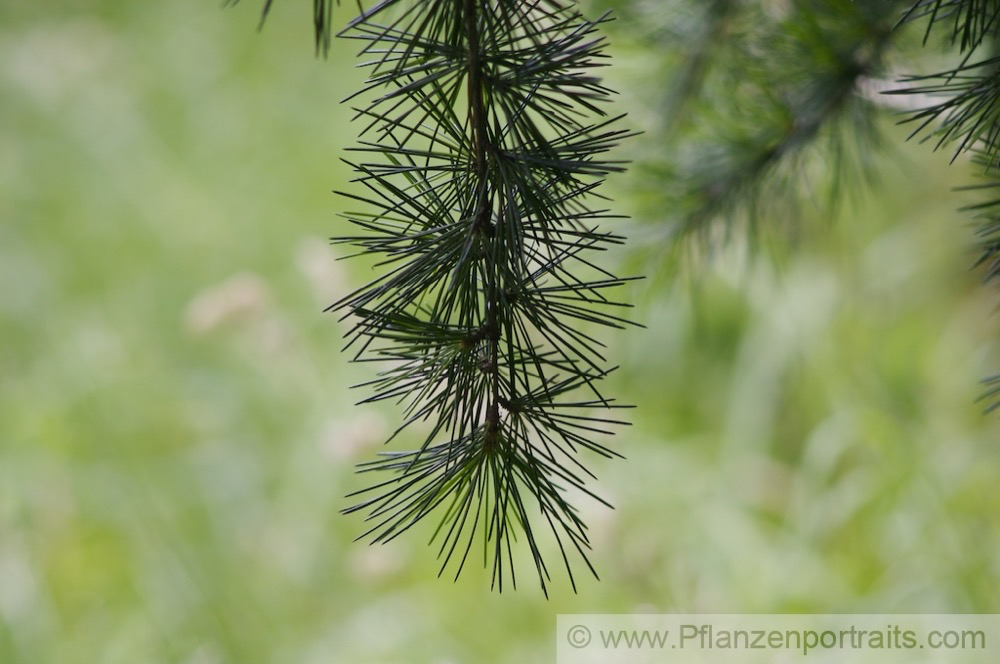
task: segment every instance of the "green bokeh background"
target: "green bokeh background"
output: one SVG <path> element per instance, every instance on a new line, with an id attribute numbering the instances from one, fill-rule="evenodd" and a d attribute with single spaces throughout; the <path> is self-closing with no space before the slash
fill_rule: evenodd
<path id="1" fill-rule="evenodd" d="M 584 502 L 602 582 L 584 578 L 576 595 L 560 577 L 546 601 L 525 564 L 517 592 L 490 593 L 488 573 L 472 564 L 457 582 L 436 578 L 437 564 L 421 533 L 379 548 L 353 542 L 362 520 L 337 514 L 364 482 L 352 474 L 353 463 L 370 458 L 399 417 L 391 408 L 355 408 L 349 386 L 369 376 L 339 352 L 344 326 L 322 308 L 371 275 L 362 262 L 339 262 L 325 238 L 346 232 L 334 190 L 351 186 L 340 158 L 354 136 L 340 99 L 360 84 L 350 44 L 336 44 L 328 62 L 313 59 L 308 2 L 281 2 L 261 35 L 253 2 L 224 12 L 216 2 L 133 3 L 5 0 L 0 15 L 0 664 L 16 663 L 541 662 L 553 660 L 557 612 L 1000 612 L 1000 417 L 982 415 L 977 380 L 999 364 L 995 294 L 969 272 L 971 236 L 949 187 L 968 182 L 968 170 L 918 146 L 899 147 L 879 164 L 882 180 L 831 220 L 823 209 L 806 207 L 798 224 L 805 230 L 793 254 L 751 261 L 736 243 L 678 287 L 653 278 L 628 292 L 644 329 L 606 335 L 611 360 L 622 366 L 607 391 L 638 405 L 633 426 L 616 439 L 628 461 L 592 463 L 615 512 Z M 903 136 L 887 122 L 890 144 Z"/>

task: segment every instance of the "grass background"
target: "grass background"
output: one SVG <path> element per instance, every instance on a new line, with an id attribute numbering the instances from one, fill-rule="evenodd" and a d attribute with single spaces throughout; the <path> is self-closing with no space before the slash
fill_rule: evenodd
<path id="1" fill-rule="evenodd" d="M 585 503 L 602 581 L 584 580 L 577 595 L 560 579 L 546 602 L 524 565 L 517 593 L 489 593 L 488 574 L 472 565 L 457 583 L 438 579 L 434 551 L 415 536 L 376 549 L 350 541 L 362 530 L 360 519 L 341 517 L 345 493 L 363 486 L 351 466 L 371 456 L 399 416 L 390 409 L 354 408 L 348 386 L 368 377 L 340 353 L 342 326 L 321 308 L 371 275 L 358 263 L 337 261 L 325 238 L 345 232 L 332 189 L 349 186 L 339 157 L 354 138 L 340 99 L 360 83 L 349 45 L 336 45 L 328 62 L 313 59 L 307 3 L 279 2 L 262 35 L 255 34 L 258 8 L 251 2 L 223 12 L 215 2 L 133 3 L 5 0 L 0 15 L 0 663 L 551 662 L 556 614 L 562 612 L 1000 612 L 999 418 L 982 415 L 977 380 L 997 366 L 995 295 L 967 270 L 971 236 L 948 187 L 967 182 L 968 172 L 916 147 L 902 147 L 882 165 L 883 182 L 828 224 L 821 209 L 803 214 L 804 236 L 794 253 L 778 261 L 743 262 L 736 246 L 682 287 L 647 281 L 628 293 L 644 329 L 607 336 L 612 360 L 623 365 L 608 391 L 638 405 L 634 426 L 617 440 L 628 461 L 596 464 L 600 492 L 617 505 L 613 512 Z"/>

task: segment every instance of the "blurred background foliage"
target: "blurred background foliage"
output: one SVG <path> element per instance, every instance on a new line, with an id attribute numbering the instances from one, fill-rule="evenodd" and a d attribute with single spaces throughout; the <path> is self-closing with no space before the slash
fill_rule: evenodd
<path id="1" fill-rule="evenodd" d="M 619 209 L 636 215 L 633 249 L 613 259 L 654 275 L 629 293 L 642 329 L 606 336 L 618 371 L 608 391 L 638 405 L 633 426 L 615 441 L 628 461 L 593 463 L 615 512 L 584 501 L 602 582 L 585 581 L 578 596 L 556 583 L 547 602 L 527 575 L 516 593 L 490 594 L 487 573 L 471 567 L 458 583 L 437 579 L 434 553 L 418 535 L 377 548 L 351 542 L 361 522 L 339 516 L 347 492 L 362 486 L 351 465 L 372 455 L 399 417 L 390 407 L 354 409 L 350 386 L 369 377 L 339 352 L 343 327 L 321 308 L 371 276 L 363 262 L 340 262 L 325 238 L 346 232 L 332 189 L 348 186 L 342 151 L 354 141 L 348 110 L 337 103 L 361 83 L 348 45 L 334 43 L 328 62 L 314 59 L 308 3 L 277 2 L 263 34 L 256 34 L 259 7 L 247 2 L 227 12 L 211 2 L 132 3 L 6 0 L 0 7 L 0 574 L 0 663 L 500 662 L 551 661 L 556 612 L 1000 612 L 1000 419 L 982 414 L 977 380 L 997 362 L 995 294 L 970 270 L 972 234 L 950 187 L 967 183 L 973 167 L 908 143 L 892 112 L 863 115 L 872 131 L 850 145 L 865 167 L 844 171 L 824 148 L 803 156 L 788 177 L 774 176 L 763 207 L 723 209 L 721 218 L 759 219 L 796 233 L 771 233 L 763 256 L 743 232 L 709 245 L 695 269 L 675 280 L 667 240 L 693 218 L 700 200 L 676 196 L 679 158 L 706 166 L 680 175 L 724 174 L 709 147 L 674 151 L 664 105 L 682 103 L 656 84 L 676 74 L 677 51 L 654 45 L 672 17 L 639 0 L 620 2 L 608 77 L 646 136 L 627 148 L 641 165 L 610 184 Z M 692 104 L 678 122 L 691 123 L 710 112 L 742 117 L 716 93 Z M 843 172 L 862 173 L 838 206 L 828 205 Z M 760 12 L 775 12 L 788 3 L 760 2 Z"/>

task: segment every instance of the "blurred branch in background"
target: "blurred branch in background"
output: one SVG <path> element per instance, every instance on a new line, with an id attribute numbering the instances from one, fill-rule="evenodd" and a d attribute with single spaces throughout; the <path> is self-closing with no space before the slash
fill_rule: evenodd
<path id="1" fill-rule="evenodd" d="M 640 123 L 648 135 L 636 157 L 639 164 L 631 191 L 639 201 L 639 216 L 651 222 L 639 231 L 651 239 L 639 244 L 666 247 L 648 253 L 670 271 L 683 264 L 677 252 L 711 249 L 734 237 L 758 247 L 761 239 L 794 243 L 803 231 L 802 202 L 810 202 L 831 217 L 840 201 L 869 189 L 880 175 L 872 166 L 873 150 L 887 146 L 877 125 L 886 107 L 899 111 L 939 148 L 951 144 L 956 156 L 969 151 L 986 177 L 993 175 L 1000 159 L 1000 87 L 995 76 L 1000 60 L 995 54 L 1000 12 L 994 3 L 977 0 L 874 0 L 714 1 L 669 0 L 665 2 L 595 0 L 596 6 L 617 8 L 622 17 L 616 37 L 634 36 L 638 45 L 633 57 L 658 63 L 643 70 L 655 72 L 662 84 L 642 86 Z M 977 216 L 979 257 L 975 266 L 988 265 L 987 282 L 997 277 L 1000 201 L 989 201 L 965 207 Z M 902 78 L 905 88 L 888 83 L 896 71 L 915 71 L 946 56 L 955 49 L 960 63 L 931 75 L 910 74 Z M 925 49 L 906 27 L 912 21 L 925 22 L 924 45 L 934 36 L 945 49 Z M 988 183 L 973 188 L 987 191 L 995 186 Z M 972 55 L 981 51 L 989 52 L 977 61 Z"/>
<path id="2" fill-rule="evenodd" d="M 640 124 L 648 136 L 637 156 L 638 166 L 633 192 L 642 198 L 641 215 L 657 224 L 650 232 L 675 248 L 693 234 L 703 239 L 730 235 L 734 225 L 755 237 L 761 225 L 775 226 L 783 232 L 796 233 L 796 205 L 800 200 L 821 198 L 830 207 L 851 190 L 843 184 L 873 177 L 867 169 L 871 150 L 879 144 L 872 102 L 858 91 L 861 82 L 884 73 L 888 52 L 897 37 L 894 30 L 903 1 L 802 0 L 782 3 L 733 0 L 691 1 L 599 0 L 598 7 L 612 7 L 622 15 L 615 36 L 624 41 L 632 35 L 633 56 L 647 61 L 647 71 L 655 72 L 645 86 Z"/>

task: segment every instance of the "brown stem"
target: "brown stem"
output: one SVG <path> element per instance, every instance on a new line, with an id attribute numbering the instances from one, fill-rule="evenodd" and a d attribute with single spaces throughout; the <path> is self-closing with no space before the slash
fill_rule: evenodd
<path id="1" fill-rule="evenodd" d="M 482 235 L 481 240 L 494 237 L 495 233 L 490 219 L 492 210 L 488 192 L 489 174 L 489 156 L 492 151 L 488 131 L 488 118 L 484 101 L 484 86 L 480 36 L 478 22 L 478 0 L 461 0 L 468 53 L 467 90 L 471 138 L 475 159 L 477 189 L 476 206 L 473 218 L 474 230 Z M 497 311 L 499 304 L 498 270 L 491 251 L 486 251 L 484 258 L 487 278 L 486 291 L 486 339 L 490 345 L 488 369 L 492 383 L 491 388 L 491 401 L 486 414 L 486 446 L 491 449 L 496 441 L 500 423 L 499 406 L 500 402 L 499 357 L 500 334 Z"/>

